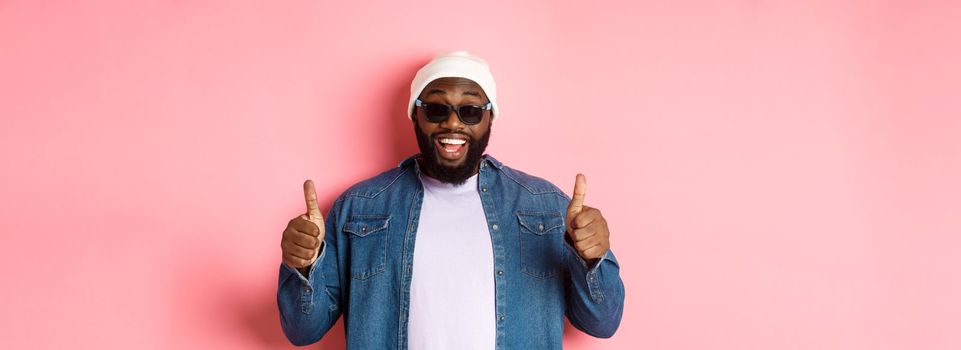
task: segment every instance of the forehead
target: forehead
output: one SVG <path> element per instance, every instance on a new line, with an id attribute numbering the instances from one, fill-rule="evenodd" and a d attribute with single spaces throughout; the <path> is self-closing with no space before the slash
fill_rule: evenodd
<path id="1" fill-rule="evenodd" d="M 424 89 L 421 94 L 423 96 L 440 91 L 458 94 L 477 94 L 482 97 L 486 98 L 486 95 L 480 85 L 470 79 L 455 77 L 446 77 L 431 81 Z"/>

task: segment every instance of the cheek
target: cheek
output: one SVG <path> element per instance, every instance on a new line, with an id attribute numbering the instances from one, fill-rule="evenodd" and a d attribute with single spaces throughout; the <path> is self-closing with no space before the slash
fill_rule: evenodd
<path id="1" fill-rule="evenodd" d="M 440 131 L 437 124 L 419 121 L 418 124 L 420 131 L 421 135 L 425 138 L 430 139 L 432 134 L 436 133 L 436 132 Z"/>
<path id="2" fill-rule="evenodd" d="M 421 124 L 421 129 L 427 137 L 428 137 L 437 131 L 437 129 L 435 125 L 431 125 L 431 123 L 423 123 L 425 124 Z"/>
<path id="3" fill-rule="evenodd" d="M 483 122 L 473 126 L 469 126 L 469 130 L 471 131 L 473 138 L 477 139 L 484 135 L 488 131 L 490 127 L 490 119 L 486 117 Z"/>

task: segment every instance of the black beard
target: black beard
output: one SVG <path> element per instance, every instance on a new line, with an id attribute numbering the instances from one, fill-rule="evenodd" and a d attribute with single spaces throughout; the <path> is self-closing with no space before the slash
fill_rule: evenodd
<path id="1" fill-rule="evenodd" d="M 432 137 L 428 136 L 420 129 L 418 123 L 414 122 L 414 130 L 423 161 L 421 164 L 428 175 L 442 182 L 457 185 L 462 185 L 472 176 L 476 173 L 478 167 L 488 143 L 490 136 L 490 129 L 479 139 L 469 138 L 468 142 L 469 146 L 464 163 L 458 166 L 452 167 L 443 165 L 439 163 L 439 154 Z"/>

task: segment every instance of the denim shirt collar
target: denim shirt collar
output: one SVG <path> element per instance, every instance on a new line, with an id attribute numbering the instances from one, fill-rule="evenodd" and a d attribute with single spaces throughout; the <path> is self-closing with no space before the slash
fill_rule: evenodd
<path id="1" fill-rule="evenodd" d="M 483 168 L 489 164 L 490 165 L 500 170 L 503 168 L 503 164 L 488 154 L 483 154 L 480 167 Z M 418 153 L 407 158 L 398 164 L 398 168 L 403 168 L 416 165 L 416 160 L 422 156 Z M 414 166 L 415 171 L 419 176 L 420 172 L 419 167 Z"/>

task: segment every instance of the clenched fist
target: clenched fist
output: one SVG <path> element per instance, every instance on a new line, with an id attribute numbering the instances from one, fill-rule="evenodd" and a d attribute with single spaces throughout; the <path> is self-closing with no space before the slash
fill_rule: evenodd
<path id="1" fill-rule="evenodd" d="M 290 220 L 283 234 L 281 243 L 283 262 L 292 267 L 299 269 L 304 269 L 312 265 L 316 261 L 325 234 L 323 218 L 318 207 L 315 188 L 312 180 L 306 180 L 304 184 L 304 193 L 307 209 L 307 213 Z"/>
<path id="2" fill-rule="evenodd" d="M 567 231 L 579 256 L 590 263 L 604 256 L 610 247 L 609 231 L 606 220 L 598 209 L 583 205 L 586 194 L 586 177 L 579 173 L 576 177 L 573 196 L 567 210 L 566 222 L 567 226 Z"/>

